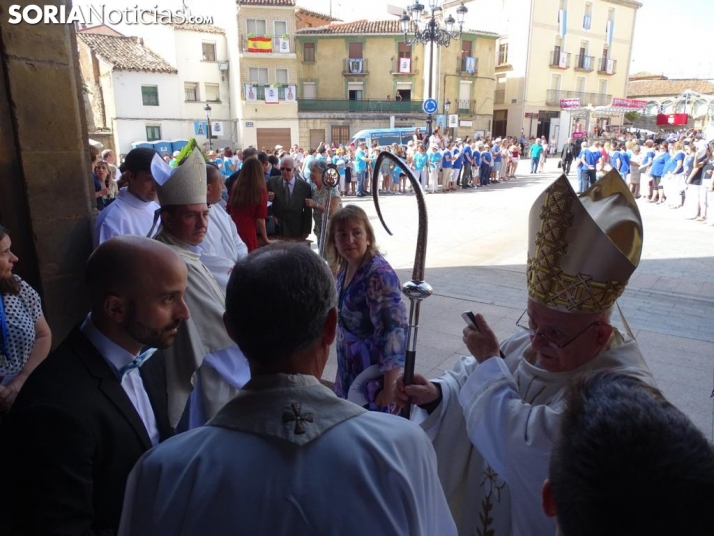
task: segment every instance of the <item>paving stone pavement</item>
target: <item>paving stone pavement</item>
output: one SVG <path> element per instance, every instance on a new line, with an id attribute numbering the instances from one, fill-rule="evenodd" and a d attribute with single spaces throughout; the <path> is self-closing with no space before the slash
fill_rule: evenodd
<path id="1" fill-rule="evenodd" d="M 515 180 L 474 190 L 427 195 L 429 233 L 425 279 L 434 288 L 434 294 L 422 304 L 417 343 L 417 371 L 433 378 L 448 369 L 467 351 L 461 339 L 463 324 L 460 314 L 468 310 L 482 313 L 501 340 L 516 330 L 515 322 L 526 306 L 525 269 L 528 212 L 534 200 L 558 174 L 554 158 L 547 163 L 545 173 L 530 175 L 527 161 L 522 161 Z M 645 230 L 642 260 L 619 304 L 661 389 L 668 398 L 694 421 L 710 439 L 714 439 L 714 401 L 710 396 L 714 388 L 714 227 L 684 219 L 681 211 L 639 202 Z M 380 196 L 382 212 L 393 235 L 389 236 L 382 227 L 370 198 L 346 198 L 344 202 L 360 205 L 369 214 L 381 250 L 397 272 L 402 283 L 411 279 L 417 232 L 417 205 L 413 194 Z M 336 366 L 334 347 L 323 378 L 334 381 Z M 576 187 L 575 173 L 571 171 L 570 181 Z M 613 322 L 622 326 L 615 312 Z"/>

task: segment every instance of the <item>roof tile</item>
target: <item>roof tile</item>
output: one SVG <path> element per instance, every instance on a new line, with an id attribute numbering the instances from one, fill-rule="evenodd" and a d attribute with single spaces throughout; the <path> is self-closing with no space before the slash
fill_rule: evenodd
<path id="1" fill-rule="evenodd" d="M 225 29 L 213 25 L 207 24 L 173 24 L 174 30 L 190 31 L 203 33 L 220 34 L 225 34 Z"/>
<path id="2" fill-rule="evenodd" d="M 85 33 L 77 33 L 78 39 L 83 42 L 99 57 L 112 65 L 115 70 L 156 72 L 161 73 L 177 73 L 178 71 L 165 60 L 139 42 L 138 38 L 122 36 L 114 36 Z"/>
<path id="3" fill-rule="evenodd" d="M 380 34 L 385 35 L 402 34 L 400 22 L 397 18 L 392 20 L 372 21 L 362 20 L 351 22 L 342 22 L 316 27 L 298 29 L 296 33 L 300 35 L 310 35 L 321 34 L 325 35 L 350 34 Z M 464 29 L 464 33 L 474 33 L 497 36 L 497 33 L 478 30 L 472 30 Z"/>
<path id="4" fill-rule="evenodd" d="M 714 83 L 705 80 L 691 79 L 671 79 L 652 79 L 630 80 L 627 86 L 627 94 L 628 98 L 667 96 L 676 96 L 688 90 L 703 94 L 714 95 Z"/>
<path id="5" fill-rule="evenodd" d="M 315 18 L 319 18 L 328 21 L 340 21 L 342 20 L 325 14 L 314 11 L 309 10 L 299 6 L 296 9 L 296 13 L 300 14 L 301 13 Z"/>

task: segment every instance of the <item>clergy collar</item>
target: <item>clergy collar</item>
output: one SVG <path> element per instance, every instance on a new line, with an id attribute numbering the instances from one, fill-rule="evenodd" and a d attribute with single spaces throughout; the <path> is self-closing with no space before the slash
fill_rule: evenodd
<path id="1" fill-rule="evenodd" d="M 366 411 L 355 404 L 339 398 L 313 376 L 280 374 L 256 377 L 250 380 L 237 395 L 220 410 L 208 425 L 279 439 L 302 447 L 320 437 L 335 426 Z"/>
<path id="2" fill-rule="evenodd" d="M 136 208 L 145 208 L 153 204 L 158 204 L 154 201 L 144 201 L 128 190 L 128 187 L 122 187 L 119 192 L 118 197 L 132 206 Z"/>
<path id="3" fill-rule="evenodd" d="M 80 327 L 81 331 L 104 359 L 112 367 L 116 373 L 134 360 L 137 356 L 132 354 L 117 344 L 102 333 L 92 320 L 92 315 L 90 311 Z"/>

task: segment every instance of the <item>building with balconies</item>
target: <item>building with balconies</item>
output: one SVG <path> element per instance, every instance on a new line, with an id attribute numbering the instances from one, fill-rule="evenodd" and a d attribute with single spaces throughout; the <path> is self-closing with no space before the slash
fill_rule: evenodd
<path id="1" fill-rule="evenodd" d="M 504 34 L 498 41 L 496 56 L 496 90 L 494 94 L 494 136 L 512 135 L 545 136 L 549 139 L 566 137 L 575 129 L 575 124 L 560 124 L 562 99 L 577 99 L 581 107 L 610 105 L 613 98 L 625 98 L 636 14 L 642 3 L 632 0 L 503 0 L 503 20 L 507 21 Z M 612 118 L 603 118 L 598 126 L 604 128 Z M 577 101 L 569 100 L 571 106 Z"/>
<path id="2" fill-rule="evenodd" d="M 426 115 L 422 110 L 422 103 L 428 94 L 427 81 L 429 77 L 428 48 L 421 44 L 406 45 L 398 19 L 381 21 L 361 21 L 331 24 L 320 27 L 303 28 L 297 31 L 296 45 L 300 68 L 298 95 L 298 112 L 301 136 L 300 143 L 306 147 L 315 147 L 320 143 L 348 143 L 354 133 L 364 129 L 394 127 L 425 127 Z M 440 103 L 435 124 L 448 129 L 444 104 L 449 101 L 449 114 L 458 116 L 452 133 L 461 136 L 472 135 L 476 130 L 487 131 L 491 125 L 494 63 L 493 54 L 497 34 L 464 30 L 459 40 L 452 40 L 450 47 L 436 47 L 433 69 L 434 97 Z"/>

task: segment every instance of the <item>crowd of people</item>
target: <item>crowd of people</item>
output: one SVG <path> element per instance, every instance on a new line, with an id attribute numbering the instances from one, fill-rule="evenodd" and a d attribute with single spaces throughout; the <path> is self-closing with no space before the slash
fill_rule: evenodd
<path id="1" fill-rule="evenodd" d="M 80 324 L 50 353 L 50 332 L 37 293 L 15 274 L 9 232 L 0 226 L 0 411 L 0 452 L 8 461 L 0 494 L 0 534 L 365 534 L 441 535 L 463 534 L 562 535 L 710 534 L 714 525 L 714 450 L 702 433 L 660 394 L 632 333 L 615 328 L 616 302 L 640 261 L 642 223 L 636 200 L 618 184 L 626 179 L 636 198 L 633 164 L 644 151 L 640 168 L 659 162 L 657 151 L 612 142 L 605 166 L 599 145 L 580 146 L 573 139 L 559 151 L 564 172 L 575 164 L 586 181 L 576 193 L 565 175 L 556 180 L 534 201 L 529 220 L 526 307 L 512 336 L 500 342 L 481 313 L 462 332 L 468 353 L 440 378 L 428 380 L 417 373 L 409 386 L 402 377 L 410 333 L 399 278 L 379 249 L 368 216 L 361 207 L 342 203 L 347 195 L 366 195 L 369 173 L 381 173 L 383 191 L 404 192 L 399 166 L 370 170 L 376 153 L 364 143 L 352 148 L 293 150 L 222 152 L 222 166 L 196 149 L 179 162 L 170 162 L 151 149 L 133 149 L 115 171 L 103 155 L 91 154 L 99 212 L 95 225 L 95 249 L 84 267 L 90 309 Z M 483 186 L 509 178 L 524 150 L 532 160 L 553 152 L 540 140 L 525 149 L 515 140 L 440 140 L 438 131 L 428 141 L 417 131 L 408 146 L 391 148 L 431 192 Z M 694 138 L 669 156 L 670 178 L 699 169 L 704 183 L 711 152 Z M 338 356 L 333 392 L 320 382 L 333 343 Z M 651 196 L 683 196 L 674 183 L 652 183 Z M 313 230 L 326 247 L 323 259 L 304 243 Z M 330 162 L 345 180 L 331 187 L 323 179 Z M 109 196 L 104 172 L 116 179 L 118 191 Z M 392 414 L 413 403 L 411 421 Z M 617 225 L 605 208 L 614 205 L 625 225 Z M 237 158 L 228 175 L 224 160 Z M 620 173 L 599 176 L 610 165 Z M 339 167 L 334 158 L 353 161 Z"/>

